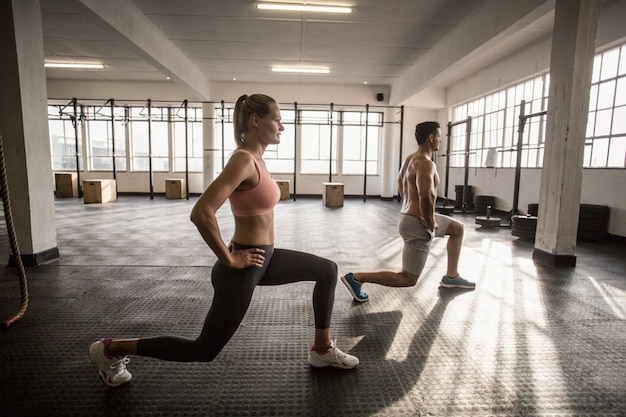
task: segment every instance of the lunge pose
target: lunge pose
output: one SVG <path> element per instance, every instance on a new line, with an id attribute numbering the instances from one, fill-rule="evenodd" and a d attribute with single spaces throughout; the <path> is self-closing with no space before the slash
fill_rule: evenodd
<path id="1" fill-rule="evenodd" d="M 360 362 L 357 358 L 338 349 L 330 337 L 330 325 L 338 273 L 336 263 L 311 254 L 274 248 L 274 206 L 279 202 L 280 190 L 268 172 L 262 157 L 267 146 L 280 143 L 280 134 L 284 129 L 278 104 L 270 97 L 262 94 L 242 95 L 236 102 L 234 113 L 234 131 L 238 147 L 221 173 L 199 198 L 191 213 L 191 220 L 197 227 L 202 237 L 218 258 L 212 270 L 211 279 L 214 290 L 214 297 L 200 334 L 195 340 L 176 336 L 164 336 L 135 339 L 100 339 L 89 347 L 89 358 L 97 365 L 102 381 L 111 387 L 131 381 L 131 375 L 126 366 L 129 361 L 128 355 L 138 355 L 173 361 L 212 361 L 232 337 L 247 312 L 256 285 L 277 285 L 303 281 L 315 281 L 312 298 L 315 320 L 314 340 L 308 359 L 310 365 L 317 367 L 330 366 L 347 369 L 356 367 Z M 229 245 L 224 244 L 215 213 L 229 198 L 235 222 L 234 234 Z"/>
<path id="2" fill-rule="evenodd" d="M 406 158 L 399 174 L 398 187 L 402 204 L 398 226 L 399 233 L 404 241 L 401 271 L 351 272 L 342 277 L 343 282 L 357 301 L 364 302 L 370 298 L 362 288 L 363 283 L 369 282 L 392 287 L 408 287 L 416 284 L 426 262 L 431 241 L 435 237 L 449 236 L 447 244 L 447 271 L 440 283 L 441 287 L 475 289 L 475 283 L 468 281 L 460 276 L 457 270 L 464 231 L 463 223 L 450 217 L 434 213 L 439 178 L 435 164 L 431 159 L 434 152 L 438 150 L 441 140 L 440 126 L 438 122 L 423 122 L 416 126 L 415 135 L 419 149 Z"/>

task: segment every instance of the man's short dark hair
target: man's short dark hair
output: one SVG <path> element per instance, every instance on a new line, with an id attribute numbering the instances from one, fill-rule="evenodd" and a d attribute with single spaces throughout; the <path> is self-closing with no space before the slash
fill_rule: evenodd
<path id="1" fill-rule="evenodd" d="M 440 124 L 435 121 L 426 121 L 416 125 L 415 133 L 415 137 L 419 146 L 425 142 L 430 134 L 437 135 L 437 129 L 440 129 Z"/>

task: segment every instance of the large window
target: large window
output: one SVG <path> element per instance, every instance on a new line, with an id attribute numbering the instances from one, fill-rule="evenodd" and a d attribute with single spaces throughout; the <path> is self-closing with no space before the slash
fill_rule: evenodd
<path id="1" fill-rule="evenodd" d="M 549 87 L 549 73 L 453 108 L 454 125 L 451 136 L 451 145 L 449 150 L 451 166 L 464 166 L 466 139 L 465 126 L 460 123 L 471 115 L 471 130 L 469 152 L 469 167 L 484 167 L 488 154 L 496 154 L 497 167 L 516 167 L 518 134 L 522 99 L 525 103 L 524 108 L 525 122 L 523 128 L 521 160 L 521 167 L 542 167 L 544 154 L 547 102 Z M 595 55 L 592 79 L 583 166 L 593 168 L 626 168 L 626 163 L 626 44 Z"/>
<path id="2" fill-rule="evenodd" d="M 548 88 L 548 73 L 456 107 L 453 112 L 456 123 L 451 133 L 450 166 L 464 167 L 466 153 L 469 153 L 469 167 L 489 166 L 512 167 L 516 166 L 516 148 L 518 140 L 518 128 L 522 102 L 524 102 L 524 114 L 527 116 L 532 114 L 537 116 L 526 118 L 522 143 L 521 167 L 540 167 L 543 159 L 543 149 L 545 137 L 545 115 L 541 114 L 546 111 Z M 459 123 L 471 117 L 470 143 L 467 150 L 467 124 Z M 492 165 L 491 155 L 495 155 L 495 164 Z"/>
<path id="3" fill-rule="evenodd" d="M 202 108 L 188 108 L 186 117 L 187 121 L 185 124 L 185 111 L 182 107 L 174 114 L 173 121 L 174 167 L 174 171 L 180 172 L 184 172 L 188 166 L 189 171 L 197 172 L 201 172 L 203 168 L 202 156 L 203 148 L 202 123 Z"/>
<path id="4" fill-rule="evenodd" d="M 80 115 L 74 115 L 74 110 L 62 105 L 49 106 L 50 141 L 52 152 L 52 165 L 55 170 L 76 170 L 77 153 L 81 164 L 84 157 L 90 171 L 129 170 L 133 172 L 183 172 L 187 168 L 191 172 L 201 172 L 203 168 L 203 111 L 199 106 L 175 106 L 116 102 L 112 108 L 109 101 L 103 105 L 79 104 Z M 383 112 L 364 111 L 355 106 L 332 111 L 327 106 L 310 105 L 303 109 L 281 108 L 282 123 L 286 129 L 281 133 L 281 143 L 267 147 L 264 157 L 268 170 L 275 174 L 293 174 L 297 168 L 298 174 L 339 175 L 378 175 L 380 167 L 379 158 L 382 144 Z M 232 106 L 216 109 L 214 116 L 215 149 L 218 162 L 217 171 L 221 170 L 221 163 L 226 163 L 237 146 L 233 137 Z M 78 153 L 75 148 L 77 131 L 80 137 Z M 74 129 L 74 118 L 79 118 L 78 130 Z"/>
<path id="5" fill-rule="evenodd" d="M 281 135 L 281 144 L 267 147 L 264 157 L 269 171 L 276 174 L 294 173 L 294 159 L 298 148 L 298 174 L 320 174 L 327 175 L 330 171 L 334 175 L 363 175 L 365 171 L 365 159 L 367 153 L 367 175 L 379 175 L 379 158 L 382 139 L 383 116 L 382 112 L 348 111 L 336 111 L 312 109 L 297 110 L 298 124 L 296 124 L 296 110 L 281 108 L 282 123 L 285 128 Z M 216 147 L 223 151 L 225 164 L 237 145 L 233 137 L 232 108 L 218 108 L 215 113 Z"/>
<path id="6" fill-rule="evenodd" d="M 73 113 L 73 109 L 67 112 L 67 106 L 49 106 L 48 111 L 52 169 L 55 170 L 63 170 L 76 171 L 77 158 L 82 169 L 81 158 L 76 157 L 82 153 L 82 139 L 80 133 L 80 121 L 77 130 L 75 127 L 76 121 Z M 78 133 L 78 141 L 75 139 Z"/>
<path id="7" fill-rule="evenodd" d="M 100 171 L 113 170 L 113 158 L 115 158 L 115 169 L 123 171 L 126 170 L 126 138 L 125 127 L 127 120 L 126 109 L 122 107 L 116 107 L 112 108 L 107 105 L 102 106 L 85 107 L 87 133 L 87 137 L 88 161 L 89 169 L 93 171 Z"/>
<path id="8" fill-rule="evenodd" d="M 337 112 L 333 112 L 322 110 L 304 110 L 300 112 L 301 134 L 301 167 L 300 169 L 302 174 L 326 174 L 330 172 L 337 175 L 337 124 L 338 116 Z"/>
<path id="9" fill-rule="evenodd" d="M 79 161 L 81 165 L 83 145 L 87 151 L 85 156 L 89 171 L 126 171 L 129 165 L 133 172 L 147 172 L 151 169 L 156 172 L 183 172 L 186 168 L 185 158 L 188 157 L 189 171 L 202 172 L 203 139 L 202 130 L 202 110 L 198 107 L 188 107 L 186 124 L 183 107 L 136 105 L 137 104 L 116 105 L 112 109 L 108 102 L 103 105 L 92 105 L 82 104 L 77 109 L 77 114 L 66 105 L 51 105 L 48 112 L 52 166 L 54 170 L 76 170 L 76 134 L 79 134 L 78 149 Z M 188 147 L 185 149 L 185 125 L 187 129 Z M 74 130 L 74 119 L 78 119 L 78 128 Z M 115 168 L 112 164 L 115 157 Z"/>
<path id="10" fill-rule="evenodd" d="M 149 109 L 146 107 L 135 107 L 131 109 L 132 119 L 130 131 L 130 138 L 132 153 L 132 169 L 136 172 L 147 172 L 150 168 L 150 163 L 152 163 L 152 170 L 165 172 L 169 171 L 169 108 L 165 107 L 152 107 Z"/>
<path id="11" fill-rule="evenodd" d="M 584 160 L 584 167 L 611 167 L 626 168 L 626 45 L 622 45 L 599 54 L 595 56 L 590 95 L 589 116 L 587 126 Z"/>
<path id="12" fill-rule="evenodd" d="M 379 152 L 382 129 L 382 113 L 362 112 L 342 112 L 342 134 L 343 149 L 342 170 L 343 174 L 357 174 L 364 175 L 366 170 L 365 163 L 367 157 L 367 174 L 372 175 L 378 174 Z"/>

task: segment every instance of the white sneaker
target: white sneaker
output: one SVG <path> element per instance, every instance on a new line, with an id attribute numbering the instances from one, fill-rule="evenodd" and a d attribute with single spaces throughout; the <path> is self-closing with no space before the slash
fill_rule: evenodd
<path id="1" fill-rule="evenodd" d="M 113 387 L 128 383 L 132 378 L 131 373 L 126 369 L 126 365 L 131 360 L 126 356 L 111 356 L 106 353 L 106 347 L 108 344 L 108 340 L 102 339 L 91 344 L 89 348 L 89 359 L 99 368 L 99 375 L 102 381 L 107 385 Z"/>
<path id="2" fill-rule="evenodd" d="M 359 359 L 356 357 L 345 353 L 335 346 L 335 341 L 333 341 L 327 351 L 323 353 L 318 352 L 314 346 L 311 349 L 308 360 L 310 365 L 316 367 L 325 367 L 330 366 L 343 369 L 352 369 L 359 365 Z"/>

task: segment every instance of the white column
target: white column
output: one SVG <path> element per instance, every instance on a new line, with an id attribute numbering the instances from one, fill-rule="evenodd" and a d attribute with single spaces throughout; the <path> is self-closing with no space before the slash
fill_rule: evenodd
<path id="1" fill-rule="evenodd" d="M 0 56 L 0 79 L 3 87 L 0 96 L 0 132 L 3 138 L 11 206 L 21 255 L 25 265 L 35 265 L 48 262 L 59 257 L 57 245 L 54 205 L 54 181 L 52 171 L 48 128 L 46 82 L 40 5 L 39 0 L 9 0 L 0 2 Z"/>
<path id="2" fill-rule="evenodd" d="M 396 109 L 388 109 L 385 110 L 384 115 L 386 122 L 383 128 L 383 141 L 381 159 L 381 199 L 391 199 L 397 194 L 397 177 L 399 170 L 398 162 L 399 154 L 399 145 L 400 125 L 393 123 L 396 117 L 395 113 Z"/>
<path id="3" fill-rule="evenodd" d="M 208 187 L 215 178 L 216 172 L 216 134 L 216 129 L 221 127 L 215 123 L 215 115 L 216 105 L 211 103 L 205 103 L 202 108 L 203 112 L 203 191 Z"/>
<path id="4" fill-rule="evenodd" d="M 546 131 L 546 142 L 542 173 L 537 230 L 533 258 L 553 265 L 574 266 L 576 262 L 575 256 L 581 185 L 583 157 L 592 70 L 595 51 L 595 38 L 601 0 L 556 0 L 550 71 L 550 85 Z"/>

